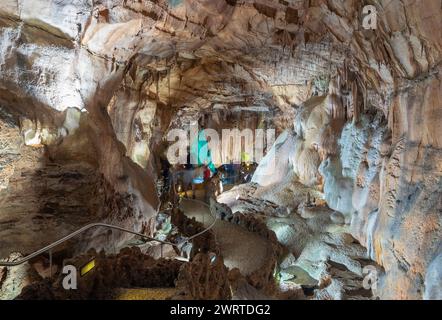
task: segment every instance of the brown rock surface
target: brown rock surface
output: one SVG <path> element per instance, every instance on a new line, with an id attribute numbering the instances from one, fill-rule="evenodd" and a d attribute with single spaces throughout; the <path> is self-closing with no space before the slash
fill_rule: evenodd
<path id="1" fill-rule="evenodd" d="M 371 0 L 378 12 L 377 30 L 365 30 L 362 26 L 362 1 L 357 1 L 186 0 L 172 6 L 168 1 L 109 1 L 92 4 L 88 1 L 60 2 L 41 0 L 6 0 L 0 6 L 0 254 L 7 255 L 12 242 L 23 253 L 29 252 L 31 243 L 40 244 L 41 224 L 61 227 L 48 233 L 48 241 L 86 221 L 95 219 L 116 222 L 139 231 L 144 224 L 150 226 L 159 206 L 154 181 L 158 173 L 158 162 L 165 145 L 164 137 L 171 128 L 185 128 L 203 114 L 216 114 L 220 108 L 228 115 L 244 111 L 266 113 L 230 123 L 227 127 L 275 127 L 278 133 L 286 130 L 291 136 L 278 173 L 256 198 L 280 204 L 284 209 L 295 210 L 309 192 L 317 192 L 317 199 L 326 202 L 331 209 L 342 213 L 352 235 L 367 249 L 369 256 L 387 271 L 376 292 L 381 298 L 416 299 L 433 296 L 426 291 L 439 292 L 426 281 L 441 272 L 434 265 L 441 253 L 442 98 L 441 66 L 442 56 L 442 15 L 439 0 Z M 108 243 L 98 233 L 87 236 L 82 246 L 100 248 Z M 36 229 L 33 237 L 13 238 L 31 228 Z M 116 241 L 123 244 L 125 236 L 114 235 Z M 222 121 L 212 120 L 223 128 Z"/>

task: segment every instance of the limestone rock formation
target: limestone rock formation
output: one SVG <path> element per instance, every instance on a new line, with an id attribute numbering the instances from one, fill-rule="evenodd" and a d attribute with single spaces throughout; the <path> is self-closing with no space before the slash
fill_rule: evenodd
<path id="1" fill-rule="evenodd" d="M 274 231 L 279 242 L 297 258 L 296 263 L 316 279 L 329 285 L 317 289 L 316 298 L 337 298 L 368 297 L 358 286 L 365 258 L 382 271 L 374 295 L 384 299 L 440 299 L 442 231 L 442 130 L 441 122 L 442 94 L 442 12 L 439 0 L 370 0 L 376 11 L 376 27 L 365 29 L 362 0 L 282 0 L 124 0 L 94 1 L 2 0 L 0 4 L 0 260 L 17 251 L 25 255 L 91 221 L 105 221 L 151 235 L 160 205 L 156 188 L 168 147 L 174 142 L 166 138 L 173 129 L 188 129 L 195 124 L 212 129 L 275 129 L 277 138 L 249 184 L 234 188 L 217 198 L 234 212 L 266 216 L 266 226 Z M 109 235 L 99 228 L 67 246 L 77 255 L 91 248 L 110 251 L 124 247 L 130 237 L 117 231 Z M 222 282 L 218 294 L 204 292 L 191 297 L 227 297 L 226 276 L 220 265 Z M 322 267 L 312 271 L 305 261 L 317 261 Z M 239 155 L 227 149 L 227 159 Z"/>
<path id="2" fill-rule="evenodd" d="M 191 300 L 195 299 L 212 300 L 226 300 L 231 298 L 231 293 L 228 278 L 228 273 L 227 269 L 224 265 L 222 257 L 208 254 L 198 254 L 194 259 L 191 264 L 184 265 L 177 280 L 178 294 L 172 299 L 178 299 Z"/>
<path id="3" fill-rule="evenodd" d="M 173 288 L 179 272 L 182 263 L 178 261 L 154 260 L 152 257 L 142 254 L 139 249 L 124 249 L 119 254 L 115 255 L 106 256 L 103 251 L 98 253 L 93 250 L 84 255 L 79 256 L 74 259 L 64 261 L 64 265 L 73 265 L 79 270 L 89 262 L 93 260 L 95 264 L 95 269 L 84 276 L 80 276 L 80 271 L 77 275 L 77 290 L 66 290 L 63 288 L 64 274 L 60 273 L 57 278 L 53 279 L 47 278 L 40 281 L 32 283 L 23 289 L 17 298 L 26 300 L 30 299 L 35 300 L 47 300 L 54 299 L 61 300 L 112 299 L 118 294 L 118 290 L 122 288 L 129 288 L 133 287 L 142 288 L 158 287 L 163 288 Z"/>

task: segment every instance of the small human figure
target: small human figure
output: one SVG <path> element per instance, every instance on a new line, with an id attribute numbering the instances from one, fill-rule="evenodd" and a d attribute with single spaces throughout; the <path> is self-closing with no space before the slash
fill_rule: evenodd
<path id="1" fill-rule="evenodd" d="M 203 173 L 204 181 L 206 182 L 210 180 L 211 176 L 211 172 L 210 168 L 206 165 L 205 164 Z"/>

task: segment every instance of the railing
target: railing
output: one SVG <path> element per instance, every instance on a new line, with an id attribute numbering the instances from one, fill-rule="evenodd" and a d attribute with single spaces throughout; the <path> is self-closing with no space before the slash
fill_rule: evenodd
<path id="1" fill-rule="evenodd" d="M 202 231 L 190 237 L 185 241 L 184 241 L 179 244 L 182 244 L 189 241 L 190 240 L 200 236 L 205 233 L 212 229 L 214 225 L 215 225 L 217 220 L 216 216 L 213 215 L 209 205 L 203 201 L 195 199 L 186 199 L 186 201 L 189 201 L 201 204 L 209 209 L 208 210 L 209 213 L 212 217 L 214 219 L 211 225 Z M 204 219 L 203 221 L 203 226 L 204 224 Z"/>
<path id="2" fill-rule="evenodd" d="M 178 247 L 198 237 L 212 229 L 216 222 L 216 217 L 213 216 L 209 206 L 205 203 L 201 201 L 190 199 L 185 200 L 187 201 L 191 201 L 202 204 L 209 208 L 209 213 L 214 219 L 213 223 L 208 227 L 202 231 L 178 243 L 173 243 L 156 239 L 134 231 L 117 226 L 103 223 L 95 223 L 87 225 L 52 243 L 16 261 L 10 262 L 0 261 L 0 267 L 12 267 L 17 266 L 23 264 L 32 259 L 46 252 L 49 252 L 50 264 L 52 270 L 52 249 L 61 244 L 93 228 L 100 227 L 117 230 L 123 232 L 135 235 L 151 241 L 153 242 L 157 242 L 161 244 L 161 257 L 162 255 L 162 249 L 163 245 L 168 245 Z"/>

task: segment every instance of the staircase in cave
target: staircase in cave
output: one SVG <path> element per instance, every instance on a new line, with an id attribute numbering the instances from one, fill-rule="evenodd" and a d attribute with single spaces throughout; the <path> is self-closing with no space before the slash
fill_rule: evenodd
<path id="1" fill-rule="evenodd" d="M 265 261 L 268 257 L 268 253 L 271 249 L 266 240 L 258 235 L 248 231 L 241 227 L 228 222 L 220 220 L 213 227 L 214 233 L 226 266 L 231 269 L 238 268 L 243 275 L 248 275 L 262 267 Z M 206 227 L 210 225 L 211 221 L 211 212 L 207 210 L 203 204 L 184 202 L 180 207 L 189 218 L 195 218 L 198 222 L 203 223 Z"/>
<path id="2" fill-rule="evenodd" d="M 5 292 L 9 281 L 15 282 L 11 276 L 19 275 L 23 271 L 31 267 L 34 273 L 34 278 L 30 281 L 30 285 L 24 288 L 18 299 L 32 299 L 36 297 L 46 299 L 59 298 L 64 299 L 75 298 L 99 298 L 123 300 L 152 299 L 156 300 L 170 298 L 178 294 L 178 290 L 174 286 L 178 278 L 180 266 L 190 259 L 181 257 L 183 247 L 177 246 L 179 253 L 173 252 L 172 247 L 167 242 L 151 247 L 150 255 L 141 254 L 139 247 L 125 248 L 116 254 L 108 254 L 89 249 L 88 253 L 69 259 L 69 250 L 60 250 L 60 245 L 64 245 L 68 240 L 90 229 L 94 225 L 89 225 L 30 255 L 30 259 L 16 255 L 9 257 L 6 262 L 18 265 L 7 267 L 0 267 L 1 283 Z M 191 243 L 196 240 L 203 244 L 211 242 L 203 239 L 216 223 L 216 219 L 210 212 L 208 205 L 198 200 L 183 199 L 182 203 L 185 210 L 203 212 L 207 217 L 207 226 L 202 225 L 198 228 L 192 227 L 194 223 L 190 220 L 184 227 L 188 235 L 185 241 Z M 61 270 L 64 265 L 75 265 L 78 271 L 79 283 L 79 290 L 71 295 L 60 287 L 64 277 Z M 82 270 L 93 261 L 90 274 L 86 273 L 83 278 Z M 121 228 L 102 224 L 101 228 L 114 228 L 122 232 L 128 232 Z M 108 271 L 119 266 L 125 268 L 121 273 Z M 196 244 L 197 251 L 192 254 L 205 251 L 204 246 L 199 248 Z M 20 261 L 30 261 L 22 264 Z M 150 242 L 143 242 L 144 246 Z M 100 284 L 96 288 L 97 280 Z M 154 259 L 150 256 L 158 256 Z M 134 233 L 139 236 L 143 235 Z"/>
<path id="3" fill-rule="evenodd" d="M 92 252 L 82 256 L 66 259 L 69 250 L 56 250 L 54 255 L 49 255 L 33 258 L 30 262 L 36 272 L 36 277 L 22 292 L 18 299 L 27 299 L 40 295 L 44 298 L 53 299 L 86 298 L 128 300 L 150 299 L 155 300 L 170 299 L 188 294 L 176 286 L 183 265 L 187 263 L 188 259 L 182 259 L 174 253 L 171 246 L 164 245 L 149 248 L 148 256 L 141 254 L 146 242 L 132 243 L 132 249 L 126 248 L 117 254 L 106 255 L 102 253 Z M 231 270 L 238 270 L 239 277 L 228 285 L 234 292 L 234 297 L 242 299 L 256 297 L 266 298 L 277 297 L 305 298 L 313 295 L 313 290 L 318 288 L 318 281 L 307 272 L 308 267 L 302 265 L 283 267 L 287 262 L 281 262 L 281 270 L 274 274 L 273 268 L 279 264 L 268 264 L 276 258 L 280 259 L 274 246 L 279 241 L 296 253 L 296 246 L 292 247 L 290 243 L 284 243 L 279 225 L 289 226 L 299 222 L 290 217 L 274 217 L 270 214 L 248 216 L 244 215 L 236 216 L 230 212 L 230 219 L 221 214 L 222 219 L 215 219 L 220 214 L 205 202 L 205 188 L 188 193 L 182 194 L 185 198 L 181 200 L 179 207 L 192 226 L 192 221 L 201 225 L 200 231 L 195 234 L 203 237 L 205 232 L 213 233 L 219 257 L 222 257 L 222 265 Z M 80 279 L 80 293 L 71 295 L 59 289 L 63 276 L 60 272 L 61 266 L 71 263 L 79 266 L 92 259 L 96 260 L 97 270 Z M 267 202 L 258 201 L 251 194 L 247 197 L 231 196 L 238 193 L 238 189 L 245 188 L 247 185 L 238 185 L 220 197 L 222 201 L 233 201 L 230 206 L 241 211 L 248 210 L 254 206 L 261 212 L 267 212 L 266 205 L 274 214 L 280 209 L 277 205 Z M 330 261 L 330 274 L 349 279 L 344 281 L 362 281 L 344 265 Z M 331 211 L 324 208 L 312 206 L 305 208 L 302 214 L 310 222 L 312 218 L 328 216 Z M 356 283 L 353 290 L 350 284 L 345 284 L 348 297 L 371 297 L 371 292 L 362 290 Z M 279 286 L 275 287 L 272 283 L 262 284 L 256 280 L 263 276 L 263 269 L 274 277 Z M 126 271 L 109 273 L 112 268 L 123 268 Z M 278 239 L 271 237 L 267 230 L 273 230 Z M 203 250 L 204 246 L 193 252 L 193 256 Z M 252 226 L 261 219 L 261 227 Z M 203 243 L 196 237 L 195 241 L 197 246 Z M 89 283 L 103 283 L 97 288 Z M 334 227 L 338 235 L 342 231 L 338 228 Z M 327 297 L 327 291 L 321 292 L 322 296 Z M 38 276 L 45 278 L 39 282 Z M 297 289 L 302 287 L 302 295 Z M 187 283 L 194 280 L 186 279 Z M 216 253 L 211 259 L 216 258 Z"/>

